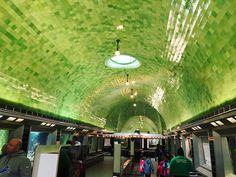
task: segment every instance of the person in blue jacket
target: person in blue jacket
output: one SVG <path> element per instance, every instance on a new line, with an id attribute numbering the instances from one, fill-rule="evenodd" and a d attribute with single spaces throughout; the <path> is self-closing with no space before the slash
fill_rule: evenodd
<path id="1" fill-rule="evenodd" d="M 151 175 L 153 171 L 153 166 L 150 158 L 147 158 L 145 161 L 144 165 L 144 169 L 145 177 L 151 177 Z"/>

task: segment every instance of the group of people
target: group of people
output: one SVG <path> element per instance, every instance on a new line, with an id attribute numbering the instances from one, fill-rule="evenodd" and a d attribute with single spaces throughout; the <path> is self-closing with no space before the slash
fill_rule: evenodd
<path id="1" fill-rule="evenodd" d="M 0 176 L 3 177 L 31 177 L 31 163 L 29 159 L 26 156 L 25 152 L 21 150 L 22 143 L 21 139 L 17 139 L 15 138 L 11 140 L 6 144 L 2 147 L 2 153 L 0 156 Z"/>
<path id="2" fill-rule="evenodd" d="M 156 158 L 157 162 L 158 162 L 156 174 L 157 177 L 188 177 L 190 172 L 194 170 L 193 167 L 192 161 L 184 156 L 184 150 L 180 147 L 177 151 L 177 153 L 175 157 L 171 155 L 158 145 L 156 151 L 155 150 Z M 154 171 L 152 163 L 150 159 L 150 158 L 145 159 L 143 156 L 140 160 L 139 165 L 139 170 L 141 177 L 150 177 L 153 172 L 154 174 Z"/>

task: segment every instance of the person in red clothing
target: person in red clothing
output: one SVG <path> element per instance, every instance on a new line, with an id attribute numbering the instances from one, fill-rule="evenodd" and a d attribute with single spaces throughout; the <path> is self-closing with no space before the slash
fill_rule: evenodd
<path id="1" fill-rule="evenodd" d="M 163 159 L 162 162 L 161 160 L 157 167 L 157 177 L 168 177 L 169 169 L 169 156 L 166 154 Z"/>
<path id="2" fill-rule="evenodd" d="M 139 170 L 141 177 L 144 177 L 145 173 L 144 172 L 144 168 L 145 160 L 143 156 L 140 160 L 139 165 Z"/>
<path id="3" fill-rule="evenodd" d="M 193 168 L 192 161 L 191 161 L 187 158 L 184 156 L 184 152 L 182 148 L 180 147 L 177 151 L 177 156 L 172 159 L 170 163 L 169 177 L 187 177 L 189 176 L 189 172 L 193 171 Z"/>

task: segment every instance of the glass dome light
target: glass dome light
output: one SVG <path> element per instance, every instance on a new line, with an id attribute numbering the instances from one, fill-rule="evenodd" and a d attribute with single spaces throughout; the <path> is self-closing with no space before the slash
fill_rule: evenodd
<path id="1" fill-rule="evenodd" d="M 133 57 L 128 55 L 123 55 L 123 54 L 121 55 L 116 55 L 112 57 L 105 62 L 105 65 L 112 68 L 137 68 L 141 66 L 141 64 L 137 59 Z"/>
<path id="2" fill-rule="evenodd" d="M 105 65 L 112 68 L 136 68 L 140 66 L 141 66 L 141 64 L 137 59 L 132 56 L 128 55 L 120 54 L 120 49 L 119 44 L 120 40 L 118 39 L 116 40 L 117 44 L 116 50 L 114 56 L 113 56 L 107 60 L 105 61 Z"/>

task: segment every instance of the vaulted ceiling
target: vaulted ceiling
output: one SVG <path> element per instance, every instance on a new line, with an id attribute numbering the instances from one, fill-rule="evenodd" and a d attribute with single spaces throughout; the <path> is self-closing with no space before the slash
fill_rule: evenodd
<path id="1" fill-rule="evenodd" d="M 82 0 L 2 0 L 0 4 L 0 98 L 9 101 L 72 119 L 92 124 L 109 130 L 124 131 L 137 127 L 144 131 L 150 130 L 160 132 L 165 129 L 176 125 L 218 105 L 236 98 L 236 1 L 221 0 Z M 120 49 L 122 53 L 136 57 L 142 64 L 138 69 L 114 69 L 106 67 L 104 63 L 109 58 L 113 56 L 116 49 L 116 39 L 120 39 Z M 134 100 L 130 98 L 132 88 L 138 93 L 135 99 L 137 106 L 133 107 Z M 135 84 L 125 85 L 127 73 L 130 81 L 135 80 Z M 125 29 L 117 30 L 117 25 L 123 25 Z M 151 126 L 142 126 L 146 124 Z"/>

